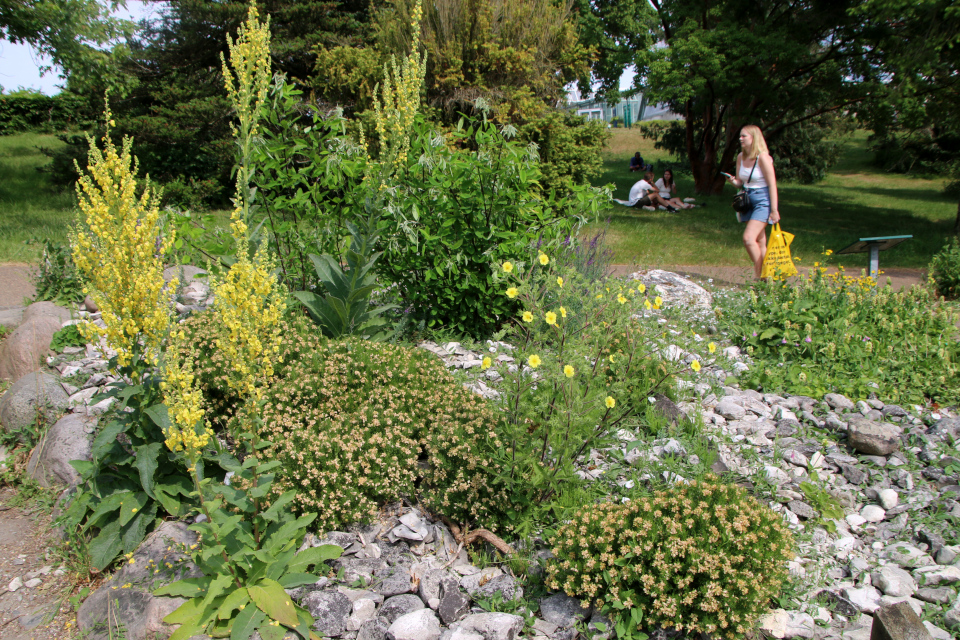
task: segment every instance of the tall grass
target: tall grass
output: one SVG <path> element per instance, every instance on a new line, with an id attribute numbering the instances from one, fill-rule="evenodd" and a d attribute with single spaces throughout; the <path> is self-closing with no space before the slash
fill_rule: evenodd
<path id="1" fill-rule="evenodd" d="M 867 255 L 822 257 L 827 248 L 835 252 L 862 237 L 901 235 L 914 235 L 913 239 L 881 255 L 881 268 L 925 268 L 951 232 L 956 213 L 956 200 L 943 194 L 946 179 L 925 179 L 885 173 L 872 166 L 872 155 L 867 146 L 867 133 L 860 131 L 845 140 L 843 155 L 824 181 L 809 186 L 782 182 L 779 187 L 783 228 L 796 236 L 792 249 L 805 265 L 817 261 L 859 269 L 867 266 Z M 607 227 L 607 239 L 616 263 L 649 266 L 701 265 L 740 266 L 747 263 L 741 242 L 742 227 L 736 220 L 730 204 L 735 189 L 728 185 L 722 195 L 696 198 L 707 207 L 672 213 L 630 209 L 612 203 L 597 228 Z M 617 198 L 625 199 L 638 174 L 627 171 L 629 157 L 638 149 L 645 160 L 657 164 L 658 176 L 670 160 L 664 152 L 653 150 L 651 142 L 640 139 L 638 129 L 615 129 L 604 156 L 604 171 L 593 183 L 614 185 Z M 690 176 L 676 174 L 680 197 L 693 196 L 693 182 Z"/>
<path id="2" fill-rule="evenodd" d="M 48 175 L 41 173 L 36 169 L 47 163 L 48 158 L 39 152 L 38 146 L 54 148 L 62 144 L 53 134 L 27 134 L 0 136 L 0 223 L 0 262 L 32 262 L 38 257 L 40 246 L 29 246 L 24 243 L 31 238 L 48 238 L 64 242 L 74 218 L 75 195 L 70 189 L 59 193 L 51 183 Z"/>

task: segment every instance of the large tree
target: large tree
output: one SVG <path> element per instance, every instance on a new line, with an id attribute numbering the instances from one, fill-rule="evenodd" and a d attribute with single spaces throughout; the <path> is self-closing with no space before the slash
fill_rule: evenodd
<path id="1" fill-rule="evenodd" d="M 132 33 L 134 26 L 131 22 L 111 17 L 111 11 L 125 4 L 122 0 L 103 2 L 96 0 L 0 0 L 0 36 L 15 44 L 24 43 L 33 47 L 37 52 L 50 58 L 52 65 L 61 69 L 64 75 L 78 74 L 87 77 L 98 75 L 110 79 L 111 55 L 106 45 Z"/>
<path id="2" fill-rule="evenodd" d="M 960 180 L 960 53 L 960 4 L 955 0 L 869 0 L 857 9 L 857 14 L 870 23 L 883 26 L 883 39 L 877 43 L 877 48 L 882 51 L 884 68 L 888 74 L 884 86 L 886 92 L 862 115 L 880 138 L 893 143 L 894 150 L 908 162 L 918 162 L 933 170 Z M 960 202 L 954 231 L 960 234 Z"/>
<path id="3" fill-rule="evenodd" d="M 795 126 L 854 108 L 874 93 L 880 84 L 879 52 L 872 45 L 886 25 L 873 25 L 851 11 L 860 3 L 856 0 L 651 0 L 647 9 L 656 20 L 657 44 L 636 51 L 637 87 L 647 92 L 651 100 L 664 102 L 685 118 L 684 146 L 698 193 L 718 193 L 724 185 L 719 170 L 730 171 L 734 165 L 739 127 L 752 122 L 761 126 L 772 143 Z M 622 18 L 611 12 L 614 21 L 606 30 L 614 34 Z M 627 18 L 637 22 L 639 7 Z"/>

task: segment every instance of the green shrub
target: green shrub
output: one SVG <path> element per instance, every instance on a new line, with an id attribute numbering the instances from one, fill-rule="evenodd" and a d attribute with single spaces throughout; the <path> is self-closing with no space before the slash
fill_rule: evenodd
<path id="1" fill-rule="evenodd" d="M 943 249 L 933 257 L 929 270 L 930 276 L 936 288 L 937 294 L 951 300 L 960 298 L 960 243 L 957 238 L 953 237 L 944 245 Z"/>
<path id="2" fill-rule="evenodd" d="M 793 541 L 780 516 L 751 497 L 741 487 L 719 484 L 715 476 L 708 475 L 704 481 L 684 483 L 625 504 L 586 505 L 552 537 L 554 559 L 548 567 L 548 586 L 602 607 L 622 624 L 629 624 L 631 610 L 640 610 L 645 626 L 675 627 L 690 636 L 700 632 L 727 638 L 743 637 L 768 606 L 770 598 L 776 594 L 787 575 L 785 561 L 793 558 Z"/>
<path id="3" fill-rule="evenodd" d="M 497 414 L 486 402 L 454 381 L 434 355 L 389 344 L 360 341 L 327 341 L 310 333 L 285 333 L 280 364 L 265 398 L 261 436 L 272 443 L 261 455 L 282 462 L 276 488 L 277 495 L 292 488 L 298 491 L 294 503 L 299 511 L 319 512 L 317 525 L 324 530 L 373 516 L 384 503 L 419 494 L 427 507 L 458 521 L 496 528 L 497 512 L 506 507 L 503 496 L 497 495 L 497 481 L 487 473 L 491 463 L 481 455 L 480 444 L 498 449 Z"/>
<path id="4" fill-rule="evenodd" d="M 872 391 L 893 402 L 953 399 L 960 390 L 960 342 L 956 340 L 955 314 L 948 305 L 939 304 L 927 288 L 919 287 L 896 291 L 891 286 L 877 287 L 870 278 L 853 278 L 838 274 L 826 275 L 822 269 L 815 269 L 813 274 L 792 286 L 774 282 L 757 284 L 751 291 L 744 310 L 723 315 L 733 334 L 742 340 L 743 348 L 756 362 L 740 376 L 744 385 L 818 397 L 833 390 L 855 398 L 867 398 Z"/>
<path id="5" fill-rule="evenodd" d="M 385 280 L 397 283 L 400 295 L 411 306 L 413 317 L 432 329 L 443 329 L 476 337 L 488 335 L 519 308 L 513 301 L 496 294 L 494 284 L 495 265 L 525 252 L 536 242 L 551 248 L 570 235 L 589 217 L 596 217 L 600 204 L 599 191 L 589 187 L 571 187 L 570 196 L 542 195 L 538 183 L 542 173 L 534 150 L 509 139 L 501 130 L 485 120 L 465 120 L 446 136 L 420 120 L 411 138 L 405 165 L 392 177 L 380 222 L 381 241 L 384 254 L 378 269 Z"/>
<path id="6" fill-rule="evenodd" d="M 65 326 L 55 333 L 51 340 L 50 349 L 58 353 L 62 353 L 66 347 L 81 347 L 86 344 L 86 340 L 81 334 L 77 324 Z"/>
<path id="7" fill-rule="evenodd" d="M 82 129 L 90 124 L 94 112 L 89 101 L 80 96 L 65 91 L 53 97 L 27 91 L 11 95 L 0 95 L 0 135 L 8 135 L 21 132 L 43 132 L 62 131 L 66 129 Z"/>
<path id="8" fill-rule="evenodd" d="M 43 245 L 42 253 L 34 279 L 35 292 L 35 301 L 49 301 L 59 304 L 75 304 L 85 299 L 83 285 L 73 260 L 71 251 L 69 247 L 49 239 L 28 241 L 28 244 L 38 243 Z"/>

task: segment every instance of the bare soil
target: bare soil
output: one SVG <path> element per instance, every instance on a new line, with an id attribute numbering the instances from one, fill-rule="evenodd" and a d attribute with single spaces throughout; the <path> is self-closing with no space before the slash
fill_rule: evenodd
<path id="1" fill-rule="evenodd" d="M 34 506 L 9 506 L 16 495 L 14 488 L 6 487 L 0 490 L 0 640 L 48 640 L 73 638 L 75 628 L 75 615 L 67 598 L 76 584 L 70 573 L 61 567 L 61 562 L 55 551 L 59 542 L 50 523 L 50 517 L 44 510 Z M 21 586 L 14 592 L 9 590 L 10 583 L 19 577 L 24 583 L 35 577 L 42 582 L 35 587 Z"/>

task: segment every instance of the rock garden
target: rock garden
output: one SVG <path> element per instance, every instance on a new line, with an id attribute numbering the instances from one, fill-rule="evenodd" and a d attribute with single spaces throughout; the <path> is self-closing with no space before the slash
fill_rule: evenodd
<path id="1" fill-rule="evenodd" d="M 204 226 L 194 215 L 159 210 L 156 191 L 138 173 L 127 142 L 113 142 L 109 106 L 78 187 L 80 214 L 70 244 L 80 289 L 61 304 L 39 301 L 10 316 L 13 329 L 0 346 L 0 376 L 12 382 L 0 400 L 0 419 L 10 454 L 4 476 L 50 488 L 57 534 L 75 572 L 76 627 L 81 638 L 451 640 L 749 637 L 868 640 L 873 637 L 955 638 L 960 631 L 960 472 L 956 308 L 921 286 L 899 292 L 866 278 L 816 272 L 808 278 L 728 290 L 657 269 L 611 278 L 602 244 L 579 239 L 578 224 L 595 214 L 604 193 L 586 188 L 561 196 L 537 191 L 537 158 L 484 118 L 444 137 L 417 116 L 425 61 L 414 53 L 386 71 L 371 131 L 348 132 L 338 115 L 296 112 L 297 94 L 270 73 L 266 27 L 252 7 L 223 64 L 236 115 L 237 190 L 228 227 Z M 307 177 L 266 150 L 292 135 L 331 168 L 318 198 L 303 209 Z M 4 587 L 12 592 L 41 586 L 26 574 Z"/>

